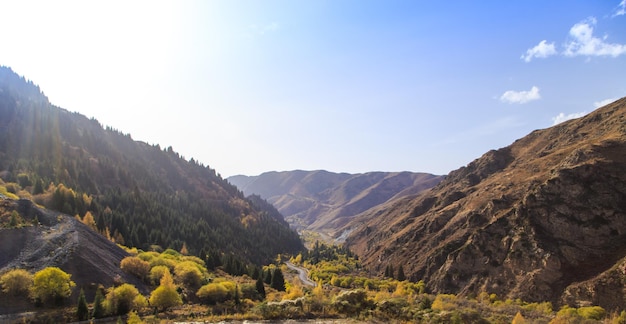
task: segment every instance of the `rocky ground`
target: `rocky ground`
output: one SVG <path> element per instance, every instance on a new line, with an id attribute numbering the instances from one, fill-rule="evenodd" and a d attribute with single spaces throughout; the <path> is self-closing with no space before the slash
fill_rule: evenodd
<path id="1" fill-rule="evenodd" d="M 37 206 L 29 200 L 22 199 L 17 201 L 4 198 L 0 198 L 0 203 L 5 210 L 17 210 L 23 219 L 28 223 L 38 223 L 38 225 L 26 226 L 19 228 L 0 228 L 0 273 L 15 268 L 25 269 L 33 273 L 47 267 L 58 267 L 70 274 L 77 287 L 69 302 L 73 302 L 77 297 L 80 288 L 84 289 L 88 300 L 92 299 L 98 286 L 111 287 L 115 281 L 127 282 L 135 285 L 141 291 L 146 292 L 146 288 L 141 281 L 134 277 L 122 272 L 119 266 L 121 260 L 128 255 L 125 251 L 99 234 L 94 232 L 73 217 L 44 209 Z M 0 314 L 4 314 L 31 310 L 33 306 L 29 301 L 0 301 Z"/>

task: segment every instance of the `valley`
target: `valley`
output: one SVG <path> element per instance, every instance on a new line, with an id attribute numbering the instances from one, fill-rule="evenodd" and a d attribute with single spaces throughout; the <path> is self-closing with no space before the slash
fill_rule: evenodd
<path id="1" fill-rule="evenodd" d="M 0 317 L 10 322 L 69 322 L 98 319 L 133 323 L 250 321 L 323 319 L 353 322 L 496 323 L 529 321 L 535 323 L 626 322 L 626 111 L 626 97 L 608 104 L 583 117 L 535 131 L 505 147 L 491 151 L 447 175 L 407 172 L 336 173 L 322 170 L 269 172 L 256 176 L 235 176 L 224 179 L 212 168 L 182 156 L 172 149 L 133 140 L 131 136 L 51 104 L 38 86 L 5 67 L 0 69 Z"/>

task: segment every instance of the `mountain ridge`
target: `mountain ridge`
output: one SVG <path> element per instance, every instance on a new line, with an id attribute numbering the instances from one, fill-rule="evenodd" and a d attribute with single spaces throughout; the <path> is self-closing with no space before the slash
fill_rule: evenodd
<path id="1" fill-rule="evenodd" d="M 323 170 L 306 171 L 300 170 L 293 171 L 267 172 L 257 176 L 235 176 L 227 178 L 229 182 L 235 185 L 247 195 L 257 194 L 271 203 L 281 212 L 292 226 L 299 229 L 308 229 L 332 234 L 356 215 L 385 202 L 402 197 L 416 194 L 431 187 L 440 181 L 443 177 L 425 173 L 403 172 L 371 172 L 355 174 L 343 173 L 335 173 Z"/>
<path id="2" fill-rule="evenodd" d="M 550 301 L 575 305 L 589 303 L 615 310 L 624 300 L 624 284 L 613 279 L 617 291 L 609 299 L 596 278 L 624 278 L 623 268 L 626 252 L 626 175 L 626 97 L 597 110 L 582 118 L 568 121 L 550 128 L 535 131 L 504 148 L 489 151 L 466 166 L 451 172 L 440 184 L 416 198 L 407 198 L 360 217 L 345 227 L 353 229 L 346 242 L 361 258 L 363 264 L 381 273 L 386 265 L 403 265 L 405 273 L 413 280 L 423 279 L 431 291 L 438 293 L 459 293 L 467 295 L 489 292 L 505 298 L 520 298 L 530 301 Z"/>
<path id="3" fill-rule="evenodd" d="M 242 260 L 261 264 L 273 259 L 277 253 L 294 253 L 304 248 L 299 237 L 272 207 L 247 200 L 240 191 L 219 176 L 215 170 L 192 159 L 186 160 L 170 147 L 163 149 L 158 145 L 151 145 L 133 140 L 130 135 L 102 125 L 97 121 L 52 105 L 37 86 L 6 67 L 0 67 L 0 178 L 21 197 L 28 198 L 52 210 L 82 217 L 88 212 L 92 212 L 98 231 L 107 232 L 121 243 L 147 250 L 155 246 L 179 250 L 184 246 L 193 254 L 203 257 L 231 254 Z"/>

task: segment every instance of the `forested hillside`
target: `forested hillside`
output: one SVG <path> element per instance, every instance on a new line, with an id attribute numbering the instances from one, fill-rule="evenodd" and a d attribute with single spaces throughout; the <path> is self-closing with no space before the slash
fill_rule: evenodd
<path id="1" fill-rule="evenodd" d="M 135 141 L 129 135 L 110 128 L 103 128 L 97 120 L 53 106 L 36 85 L 15 74 L 10 68 L 0 66 L 0 178 L 6 183 L 9 193 L 30 199 L 51 209 L 80 217 L 93 217 L 96 229 L 119 243 L 144 249 L 161 247 L 180 250 L 184 247 L 191 253 L 205 258 L 210 255 L 232 254 L 242 260 L 260 263 L 272 259 L 278 253 L 300 252 L 303 246 L 298 236 L 272 207 L 260 201 L 251 202 L 239 190 L 224 180 L 214 170 L 191 159 L 187 161 L 170 147 L 166 148 Z"/>

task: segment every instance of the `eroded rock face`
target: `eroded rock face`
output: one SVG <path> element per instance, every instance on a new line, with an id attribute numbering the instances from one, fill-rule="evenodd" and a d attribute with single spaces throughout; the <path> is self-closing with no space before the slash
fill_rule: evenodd
<path id="1" fill-rule="evenodd" d="M 491 151 L 467 166 L 453 172 L 435 188 L 416 199 L 405 200 L 374 215 L 364 216 L 367 222 L 352 233 L 347 242 L 367 266 L 382 273 L 387 264 L 402 265 L 412 280 L 424 279 L 431 292 L 473 294 L 485 291 L 506 298 L 521 298 L 528 301 L 547 301 L 572 304 L 599 304 L 610 309 L 624 304 L 624 268 L 622 259 L 626 256 L 626 99 L 622 99 L 585 117 L 532 133 L 506 148 Z"/>

